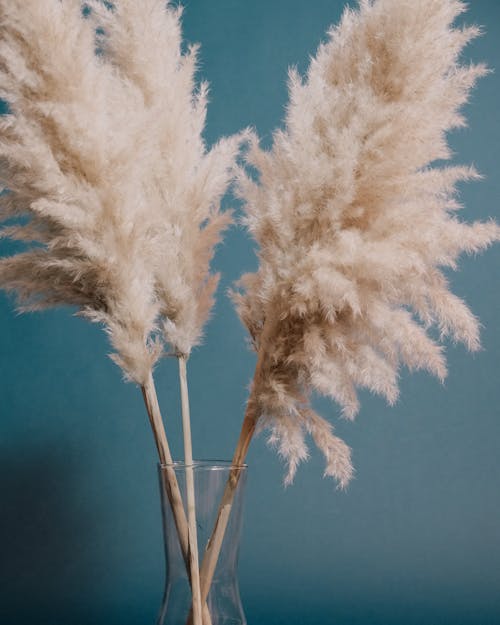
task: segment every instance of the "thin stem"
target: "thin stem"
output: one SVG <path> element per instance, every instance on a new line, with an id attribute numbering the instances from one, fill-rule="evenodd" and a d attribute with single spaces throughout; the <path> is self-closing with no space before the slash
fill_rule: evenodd
<path id="1" fill-rule="evenodd" d="M 210 539 L 207 546 L 200 570 L 201 588 L 201 596 L 204 601 L 209 592 L 222 546 L 239 480 L 242 472 L 240 468 L 244 463 L 250 443 L 255 432 L 258 414 L 255 408 L 254 402 L 250 400 L 248 404 L 240 435 L 232 463 L 233 467 L 227 482 L 219 509 L 217 519 Z"/>
<path id="2" fill-rule="evenodd" d="M 184 441 L 184 449 L 186 476 L 188 521 L 189 533 L 189 556 L 192 594 L 192 606 L 194 625 L 201 625 L 202 621 L 202 609 L 198 550 L 195 495 L 193 462 L 191 428 L 189 399 L 187 377 L 187 357 L 182 355 L 178 358 L 181 395 L 182 417 Z"/>
<path id="3" fill-rule="evenodd" d="M 222 497 L 213 531 L 207 545 L 200 569 L 201 601 L 206 602 L 217 564 L 225 534 L 229 521 L 235 494 L 241 474 L 240 468 L 243 464 L 258 421 L 258 412 L 250 407 L 255 404 L 249 400 L 239 439 L 233 459 L 231 471 Z M 193 625 L 193 614 L 191 611 L 187 620 L 187 625 Z"/>
<path id="4" fill-rule="evenodd" d="M 154 380 L 151 372 L 146 382 L 141 388 L 143 396 L 156 444 L 161 465 L 172 464 L 172 458 L 163 422 L 159 405 Z"/>
<path id="5" fill-rule="evenodd" d="M 188 525 L 184 509 L 180 490 L 175 472 L 172 467 L 173 461 L 165 431 L 157 396 L 155 384 L 151 373 L 142 388 L 142 392 L 159 455 L 161 465 L 166 466 L 167 488 L 167 493 L 172 509 L 182 552 L 189 571 L 189 561 L 187 558 L 189 547 L 189 537 Z"/>
<path id="6" fill-rule="evenodd" d="M 189 539 L 189 528 L 183 504 L 182 497 L 176 475 L 173 466 L 173 462 L 160 410 L 153 376 L 150 374 L 146 382 L 141 388 L 143 396 L 156 444 L 161 465 L 165 468 L 163 474 L 166 478 L 165 482 L 166 490 L 173 514 L 182 553 L 190 580 Z M 203 625 L 212 625 L 211 617 L 207 604 L 203 601 Z"/>
<path id="7" fill-rule="evenodd" d="M 244 462 L 259 419 L 259 408 L 257 399 L 258 389 L 263 376 L 269 350 L 270 339 L 280 320 L 278 310 L 273 316 L 267 316 L 260 336 L 257 362 L 252 385 L 252 391 L 248 401 L 244 419 L 232 463 L 233 467 L 230 473 L 219 508 L 215 525 L 205 551 L 200 570 L 201 592 L 201 600 L 205 601 L 211 586 L 228 523 L 241 472 L 239 468 Z M 192 625 L 192 614 L 188 618 L 187 625 Z"/>

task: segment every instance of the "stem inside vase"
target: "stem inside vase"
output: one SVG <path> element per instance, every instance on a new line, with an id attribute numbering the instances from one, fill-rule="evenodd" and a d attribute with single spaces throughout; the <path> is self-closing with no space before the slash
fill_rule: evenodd
<path id="1" fill-rule="evenodd" d="M 156 625 L 185 625 L 191 621 L 192 594 L 188 575 L 168 494 L 169 480 L 169 473 L 174 470 L 183 502 L 186 507 L 188 488 L 188 473 L 192 472 L 194 479 L 198 541 L 202 557 L 210 538 L 218 514 L 219 506 L 229 477 L 237 471 L 239 477 L 229 520 L 206 602 L 212 625 L 247 625 L 240 598 L 237 574 L 239 547 L 243 518 L 243 503 L 247 469 L 246 465 L 234 466 L 231 462 L 217 461 L 196 461 L 191 465 L 176 463 L 159 466 L 166 562 L 167 570 L 164 597 Z"/>

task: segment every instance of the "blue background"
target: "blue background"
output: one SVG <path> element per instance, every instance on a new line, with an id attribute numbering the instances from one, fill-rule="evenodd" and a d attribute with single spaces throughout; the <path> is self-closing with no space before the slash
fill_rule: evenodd
<path id="1" fill-rule="evenodd" d="M 452 280 L 455 292 L 465 297 L 482 320 L 484 351 L 470 357 L 462 347 L 448 346 L 450 375 L 444 386 L 427 376 L 403 373 L 401 401 L 393 409 L 367 394 L 362 396 L 363 408 L 355 424 L 339 421 L 337 408 L 321 400 L 316 407 L 335 422 L 339 434 L 353 447 L 357 476 L 346 494 L 336 491 L 332 482 L 321 479 L 322 462 L 316 453 L 299 472 L 294 487 L 283 489 L 281 464 L 260 437 L 252 444 L 245 527 L 240 564 L 241 589 L 249 625 L 500 625 L 500 425 L 499 414 L 500 292 L 498 285 L 500 246 L 475 259 L 466 258 Z M 0 623 L 8 625 L 152 625 L 161 597 L 164 569 L 154 445 L 138 389 L 122 383 L 119 371 L 106 356 L 108 349 L 103 331 L 63 310 L 17 317 L 8 299 L 0 295 Z M 338 0 L 187 1 L 184 30 L 189 40 L 202 42 L 202 72 L 213 84 L 207 131 L 208 142 L 252 123 L 267 142 L 284 114 L 287 65 L 298 63 L 302 70 L 331 22 L 337 21 L 344 3 Z M 243 271 L 255 267 L 252 245 L 241 230 L 232 229 L 215 260 L 224 277 L 214 319 L 209 325 L 205 345 L 194 354 L 190 364 L 195 455 L 207 458 L 230 458 L 239 430 L 254 357 L 245 347 L 245 335 L 224 291 Z M 482 81 L 466 111 L 471 125 L 450 138 L 460 162 L 474 162 L 487 179 L 464 188 L 465 219 L 498 215 L 500 123 L 498 119 L 500 76 L 494 73 Z M 470 57 L 500 68 L 500 4 L 495 0 L 474 0 L 466 19 L 485 25 L 487 33 L 467 50 Z M 175 364 L 165 360 L 156 372 L 160 398 L 168 417 L 168 430 L 176 456 L 182 453 Z"/>

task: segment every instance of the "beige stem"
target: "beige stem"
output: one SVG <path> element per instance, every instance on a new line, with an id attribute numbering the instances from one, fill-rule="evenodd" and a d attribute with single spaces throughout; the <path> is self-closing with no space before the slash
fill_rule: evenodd
<path id="1" fill-rule="evenodd" d="M 187 360 L 186 356 L 182 355 L 178 357 L 181 394 L 182 418 L 183 426 L 187 497 L 187 503 L 189 538 L 189 553 L 190 571 L 192 594 L 192 608 L 194 625 L 201 625 L 202 621 L 202 604 L 201 599 L 197 533 L 196 512 L 192 444 L 189 399 L 187 379 Z"/>
<path id="2" fill-rule="evenodd" d="M 213 532 L 207 546 L 200 571 L 202 601 L 206 599 L 211 585 L 218 559 L 229 520 L 234 498 L 241 474 L 241 467 L 244 463 L 250 443 L 254 434 L 257 422 L 257 413 L 253 408 L 254 404 L 250 400 L 244 419 L 241 432 L 232 463 L 233 467 L 227 482 L 219 509 Z"/>
<path id="3" fill-rule="evenodd" d="M 257 422 L 257 414 L 251 414 L 249 407 L 253 404 L 249 401 L 238 443 L 233 459 L 231 472 L 227 482 L 219 508 L 215 525 L 205 551 L 200 570 L 201 594 L 201 602 L 206 601 L 214 575 L 229 520 L 234 498 L 241 474 L 241 466 L 244 462 Z M 186 625 L 193 625 L 193 613 L 190 612 Z"/>
<path id="4" fill-rule="evenodd" d="M 264 366 L 267 360 L 269 345 L 269 339 L 280 320 L 279 315 L 275 314 L 266 318 L 260 337 L 257 363 L 254 375 L 251 395 L 248 401 L 242 428 L 232 462 L 233 468 L 230 473 L 219 508 L 217 517 L 211 537 L 207 545 L 200 569 L 201 593 L 201 598 L 204 602 L 208 595 L 222 546 L 223 541 L 229 520 L 234 498 L 241 474 L 240 467 L 244 462 L 259 419 L 259 407 L 256 398 L 259 385 L 263 375 Z M 192 625 L 192 615 L 190 614 L 186 625 Z"/>
<path id="5" fill-rule="evenodd" d="M 150 374 L 147 381 L 141 388 L 158 452 L 161 465 L 165 468 L 167 495 L 171 506 L 182 552 L 188 573 L 190 569 L 189 552 L 189 528 L 176 475 L 172 466 L 173 462 L 162 419 L 155 386 L 152 374 Z M 212 625 L 208 606 L 204 602 L 203 607 L 203 625 Z"/>

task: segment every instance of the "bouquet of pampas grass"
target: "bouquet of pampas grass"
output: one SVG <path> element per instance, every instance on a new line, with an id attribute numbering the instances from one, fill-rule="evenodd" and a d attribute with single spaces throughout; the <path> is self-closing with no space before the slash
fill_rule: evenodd
<path id="1" fill-rule="evenodd" d="M 197 46 L 182 49 L 181 10 L 162 0 L 102 2 L 98 0 L 0 0 L 0 97 L 8 103 L 9 112 L 0 119 L 0 236 L 22 243 L 23 249 L 0 260 L 0 287 L 17 294 L 20 310 L 37 310 L 60 305 L 74 306 L 80 315 L 103 325 L 109 336 L 115 360 L 127 378 L 141 387 L 162 465 L 166 465 L 167 489 L 194 597 L 189 622 L 212 624 L 206 601 L 224 537 L 240 472 L 231 471 L 213 533 L 199 567 L 186 364 L 193 347 L 200 343 L 219 279 L 210 269 L 215 247 L 232 218 L 219 205 L 233 177 L 237 177 L 247 228 L 258 244 L 259 269 L 243 276 L 232 297 L 257 354 L 257 364 L 233 465 L 242 465 L 256 429 L 270 429 L 270 442 L 288 463 L 287 484 L 308 455 L 306 436 L 310 435 L 327 460 L 325 471 L 344 489 L 353 477 L 350 449 L 310 404 L 313 393 L 329 396 L 339 404 L 344 418 L 353 418 L 359 410 L 357 388 L 366 388 L 395 403 L 400 368 L 425 369 L 442 380 L 447 375 L 442 340 L 448 336 L 474 350 L 480 348 L 478 322 L 465 303 L 451 293 L 443 270 L 455 267 L 460 254 L 478 252 L 500 238 L 500 228 L 493 222 L 467 224 L 458 219 L 457 183 L 479 177 L 473 168 L 438 164 L 451 156 L 445 133 L 466 123 L 460 111 L 477 79 L 488 71 L 481 65 L 463 65 L 459 58 L 466 44 L 480 33 L 476 27 L 457 28 L 453 23 L 466 7 L 460 0 L 360 0 L 358 10 L 348 9 L 312 59 L 306 77 L 290 71 L 290 96 L 284 128 L 276 132 L 271 150 L 262 150 L 256 135 L 246 132 L 207 148 L 203 141 L 208 86 L 196 82 Z M 152 370 L 165 353 L 178 357 L 187 484 L 187 511 L 184 507 L 155 390 Z M 247 141 L 247 167 L 235 165 L 242 141 Z"/>
<path id="2" fill-rule="evenodd" d="M 310 403 L 313 392 L 332 397 L 340 406 L 344 417 L 352 419 L 359 410 L 356 387 L 366 388 L 394 403 L 398 395 L 398 374 L 402 364 L 411 370 L 424 369 L 444 380 L 446 365 L 441 339 L 449 336 L 473 351 L 479 349 L 479 323 L 465 303 L 450 292 L 443 269 L 456 267 L 459 254 L 479 252 L 500 238 L 500 227 L 494 222 L 466 224 L 458 219 L 457 182 L 479 178 L 472 166 L 447 167 L 435 163 L 451 157 L 445 133 L 466 123 L 460 111 L 477 79 L 488 71 L 484 66 L 459 63 L 464 46 L 481 32 L 475 27 L 455 28 L 452 23 L 467 7 L 458 0 L 361 0 L 358 10 L 347 9 L 339 26 L 332 28 L 312 59 L 305 79 L 292 69 L 289 78 L 289 101 L 284 129 L 276 131 L 271 151 L 261 149 L 255 136 L 250 142 L 247 160 L 259 179 L 240 171 L 239 192 L 244 203 L 245 224 L 259 246 L 259 270 L 243 276 L 233 299 L 259 357 L 233 464 L 242 464 L 256 428 L 270 428 L 270 443 L 288 463 L 287 483 L 291 483 L 298 464 L 309 456 L 304 436 L 309 433 L 326 459 L 325 475 L 335 478 L 342 489 L 354 476 L 349 447 L 333 433 L 333 427 L 313 410 Z M 228 483 L 211 542 L 201 568 L 202 594 L 209 589 L 238 477 L 236 472 Z"/>

